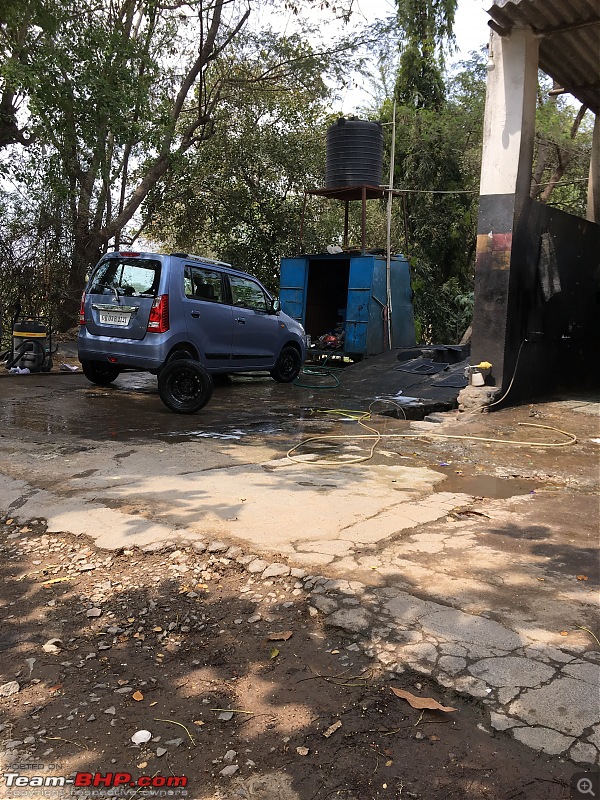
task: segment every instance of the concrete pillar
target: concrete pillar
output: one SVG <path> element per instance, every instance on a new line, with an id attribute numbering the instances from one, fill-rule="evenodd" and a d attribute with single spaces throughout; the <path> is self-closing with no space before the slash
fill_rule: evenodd
<path id="1" fill-rule="evenodd" d="M 493 364 L 492 377 L 497 387 L 505 389 L 511 377 L 520 343 L 518 325 L 510 316 L 509 290 L 511 282 L 511 270 L 519 269 L 513 256 L 513 239 L 522 216 L 528 209 L 534 145 L 538 61 L 538 40 L 529 28 L 516 28 L 505 38 L 492 31 L 490 41 L 480 192 L 475 280 L 475 299 L 471 364 L 488 361 Z"/>
<path id="2" fill-rule="evenodd" d="M 588 186 L 587 205 L 587 211 L 586 216 L 587 220 L 600 224 L 600 116 L 596 114 L 594 128 L 590 166 Z"/>

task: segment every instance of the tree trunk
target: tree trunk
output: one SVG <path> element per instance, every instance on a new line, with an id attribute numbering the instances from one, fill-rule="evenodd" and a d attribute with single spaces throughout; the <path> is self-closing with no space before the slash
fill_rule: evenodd
<path id="1" fill-rule="evenodd" d="M 57 315 L 53 322 L 53 326 L 57 331 L 62 332 L 69 330 L 78 324 L 78 316 L 82 294 L 84 290 L 87 276 L 90 270 L 98 261 L 105 251 L 105 243 L 97 236 L 91 235 L 84 226 L 78 224 L 75 231 L 72 259 L 68 276 L 65 284 L 63 298 L 57 309 Z"/>

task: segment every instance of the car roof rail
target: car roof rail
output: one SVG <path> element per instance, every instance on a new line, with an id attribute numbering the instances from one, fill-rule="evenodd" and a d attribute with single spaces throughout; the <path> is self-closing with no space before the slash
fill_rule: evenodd
<path id="1" fill-rule="evenodd" d="M 171 256 L 183 258 L 202 262 L 215 265 L 228 267 L 230 268 L 233 266 L 229 263 L 225 262 L 219 260 L 187 253 L 177 252 L 173 252 Z"/>

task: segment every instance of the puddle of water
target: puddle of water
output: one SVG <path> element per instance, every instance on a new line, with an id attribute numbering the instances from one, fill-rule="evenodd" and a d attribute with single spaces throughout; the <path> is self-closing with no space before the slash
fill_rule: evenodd
<path id="1" fill-rule="evenodd" d="M 175 439 L 179 441 L 194 439 L 207 438 L 221 440 L 240 440 L 244 437 L 259 434 L 273 435 L 281 432 L 282 429 L 269 424 L 262 424 L 258 423 L 250 425 L 245 429 L 236 428 L 223 430 L 196 430 L 172 432 L 163 435 L 171 439 Z"/>
<path id="2" fill-rule="evenodd" d="M 374 402 L 387 402 L 392 404 L 407 405 L 422 405 L 423 401 L 421 398 L 403 395 L 401 390 L 396 395 L 378 396 L 374 397 Z"/>
<path id="3" fill-rule="evenodd" d="M 529 494 L 541 488 L 540 484 L 534 481 L 522 479 L 505 479 L 487 475 L 459 475 L 453 472 L 449 474 L 442 470 L 438 470 L 446 475 L 446 479 L 436 484 L 435 492 L 443 492 L 464 493 L 472 496 L 493 499 L 504 499 L 515 496 Z"/>
<path id="4" fill-rule="evenodd" d="M 239 440 L 248 433 L 240 430 L 233 430 L 228 433 L 222 433 L 215 431 L 210 432 L 208 431 L 199 431 L 187 431 L 184 438 L 180 433 L 168 434 L 170 436 L 189 439 L 190 438 L 209 438 L 223 440 Z"/>

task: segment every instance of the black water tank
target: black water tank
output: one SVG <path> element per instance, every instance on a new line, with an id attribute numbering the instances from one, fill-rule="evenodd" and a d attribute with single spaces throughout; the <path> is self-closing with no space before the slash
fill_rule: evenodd
<path id="1" fill-rule="evenodd" d="M 382 178 L 383 150 L 383 133 L 381 124 L 377 122 L 341 118 L 327 130 L 326 171 L 326 188 L 337 188 L 360 185 L 380 186 Z"/>

